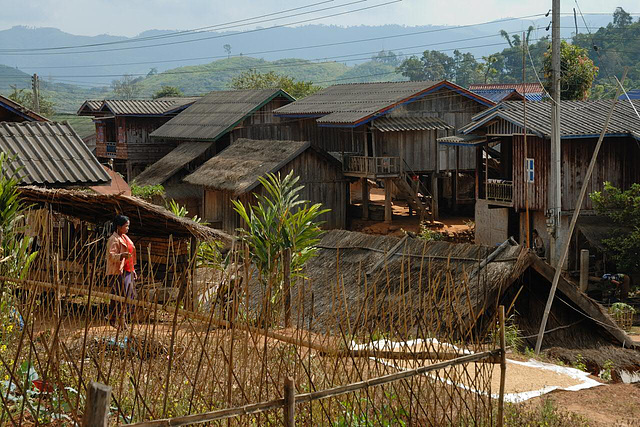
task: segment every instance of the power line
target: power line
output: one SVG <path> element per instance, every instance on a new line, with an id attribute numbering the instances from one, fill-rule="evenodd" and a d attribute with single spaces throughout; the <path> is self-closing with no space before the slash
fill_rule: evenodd
<path id="1" fill-rule="evenodd" d="M 259 28 L 231 34 L 220 34 L 213 36 L 199 38 L 195 39 L 161 43 L 149 45 L 97 50 L 88 50 L 76 52 L 58 52 L 46 53 L 42 52 L 22 53 L 11 53 L 0 50 L 0 53 L 4 53 L 5 55 L 20 56 L 47 55 L 79 54 L 92 53 L 98 53 L 128 50 L 181 44 L 213 39 L 230 37 L 280 28 L 324 19 L 372 9 L 404 1 L 402 0 L 392 0 L 382 3 L 346 11 L 303 20 L 276 25 L 264 28 Z"/>

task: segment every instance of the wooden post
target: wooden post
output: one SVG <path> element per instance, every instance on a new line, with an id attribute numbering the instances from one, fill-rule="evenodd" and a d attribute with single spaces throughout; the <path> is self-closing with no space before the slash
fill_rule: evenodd
<path id="1" fill-rule="evenodd" d="M 284 385 L 284 398 L 285 402 L 284 409 L 284 423 L 285 427 L 295 427 L 295 388 L 294 381 L 292 377 L 286 377 Z"/>
<path id="2" fill-rule="evenodd" d="M 84 427 L 107 427 L 109 424 L 109 407 L 112 388 L 108 386 L 95 382 L 91 382 L 88 387 L 88 391 L 84 415 L 82 425 Z"/>
<path id="3" fill-rule="evenodd" d="M 438 204 L 439 206 L 438 181 L 438 172 L 434 172 L 431 174 L 432 178 L 432 192 L 431 190 L 432 196 L 432 215 L 434 220 L 439 219 L 439 209 Z"/>
<path id="4" fill-rule="evenodd" d="M 504 306 L 500 305 L 499 308 L 499 317 L 500 339 L 501 356 L 500 357 L 500 383 L 498 407 L 498 426 L 502 427 L 504 422 L 504 399 L 506 375 L 506 353 L 505 330 L 505 313 Z"/>
<path id="5" fill-rule="evenodd" d="M 362 219 L 367 220 L 369 219 L 369 192 L 368 181 L 366 177 L 361 179 L 362 207 Z"/>
<path id="6" fill-rule="evenodd" d="M 384 219 L 385 223 L 392 223 L 392 194 L 391 190 L 392 184 L 392 178 L 384 178 L 385 192 L 385 204 Z"/>
<path id="7" fill-rule="evenodd" d="M 283 258 L 283 268 L 284 284 L 283 288 L 284 296 L 284 309 L 285 327 L 291 327 L 291 276 L 290 272 L 291 262 L 291 248 L 284 249 Z"/>
<path id="8" fill-rule="evenodd" d="M 581 291 L 586 293 L 588 284 L 589 270 L 589 250 L 583 248 L 580 252 L 580 278 L 579 283 Z"/>

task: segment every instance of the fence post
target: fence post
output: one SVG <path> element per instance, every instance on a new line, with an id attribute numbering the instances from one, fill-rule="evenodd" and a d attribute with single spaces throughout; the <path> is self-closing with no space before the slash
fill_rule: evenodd
<path id="1" fill-rule="evenodd" d="M 295 388 L 294 381 L 292 377 L 286 377 L 284 385 L 284 398 L 285 402 L 284 411 L 284 423 L 285 427 L 295 427 Z"/>
<path id="2" fill-rule="evenodd" d="M 588 287 L 589 265 L 589 249 L 582 249 L 580 253 L 580 273 L 579 286 L 581 291 L 586 293 Z"/>
<path id="3" fill-rule="evenodd" d="M 291 327 L 291 274 L 290 270 L 291 264 L 291 248 L 287 248 L 284 250 L 283 263 L 284 284 L 283 288 L 284 296 L 284 307 L 285 327 Z"/>
<path id="4" fill-rule="evenodd" d="M 501 351 L 500 362 L 500 368 L 501 372 L 500 377 L 500 385 L 498 407 L 498 427 L 502 427 L 504 422 L 504 398 L 506 374 L 506 354 L 505 331 L 505 312 L 504 307 L 502 304 L 499 308 L 499 318 L 500 340 L 500 347 Z"/>
<path id="5" fill-rule="evenodd" d="M 88 387 L 87 399 L 83 418 L 82 427 L 107 427 L 109 424 L 108 420 L 109 416 L 109 407 L 112 388 L 108 386 L 95 382 L 91 382 Z"/>

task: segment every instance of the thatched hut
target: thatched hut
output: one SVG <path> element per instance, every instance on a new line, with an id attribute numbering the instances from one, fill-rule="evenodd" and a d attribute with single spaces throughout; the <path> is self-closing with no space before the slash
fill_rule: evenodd
<path id="1" fill-rule="evenodd" d="M 31 272 L 31 279 L 49 281 L 55 276 L 64 276 L 68 284 L 79 286 L 86 285 L 88 278 L 101 278 L 104 268 L 105 245 L 110 233 L 110 222 L 117 213 L 127 215 L 131 221 L 131 228 L 128 234 L 136 246 L 139 264 L 136 268 L 148 283 L 161 283 L 165 286 L 182 286 L 190 278 L 190 270 L 193 266 L 193 255 L 190 250 L 200 241 L 220 241 L 222 247 L 231 245 L 231 237 L 220 231 L 198 224 L 187 218 L 178 217 L 163 208 L 134 197 L 122 195 L 104 195 L 86 191 L 52 190 L 33 187 L 23 187 L 19 189 L 21 201 L 33 208 L 28 216 L 29 226 L 28 232 L 34 237 L 39 250 L 37 262 Z"/>
<path id="2" fill-rule="evenodd" d="M 228 233 L 234 233 L 241 225 L 240 218 L 234 210 L 231 200 L 236 200 L 246 205 L 255 204 L 255 195 L 266 193 L 258 179 L 268 173 L 279 174 L 283 177 L 291 171 L 300 178 L 299 184 L 304 186 L 299 198 L 315 203 L 320 203 L 331 211 L 319 217 L 326 228 L 345 228 L 348 196 L 347 182 L 343 176 L 340 162 L 329 154 L 305 141 L 282 141 L 239 139 L 219 154 L 209 160 L 194 172 L 186 177 L 184 181 L 204 188 L 204 209 L 203 216 L 205 220 Z"/>
<path id="3" fill-rule="evenodd" d="M 317 255 L 307 262 L 302 274 L 293 287 L 294 312 L 303 313 L 299 321 L 317 331 L 338 332 L 335 325 L 349 325 L 352 334 L 381 325 L 409 338 L 422 325 L 442 324 L 445 328 L 454 328 L 462 337 L 471 329 L 482 332 L 495 322 L 496 307 L 501 304 L 509 309 L 527 345 L 533 348 L 553 276 L 554 269 L 527 249 L 508 241 L 499 247 L 432 241 L 411 237 L 376 236 L 341 230 L 333 230 L 325 233 L 318 245 Z M 613 321 L 602 306 L 580 291 L 574 283 L 561 278 L 549 319 L 543 347 L 558 354 L 571 354 L 589 349 L 601 356 L 593 356 L 593 364 L 601 364 L 614 353 L 618 355 L 617 360 L 629 367 L 630 359 L 640 368 L 640 353 L 632 348 L 634 343 Z M 264 300 L 264 287 L 255 278 L 250 285 L 251 299 L 258 308 Z"/>

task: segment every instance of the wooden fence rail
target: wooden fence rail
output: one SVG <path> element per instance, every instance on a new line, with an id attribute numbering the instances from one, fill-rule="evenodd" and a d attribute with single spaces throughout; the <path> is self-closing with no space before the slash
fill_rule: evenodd
<path id="1" fill-rule="evenodd" d="M 496 349 L 488 351 L 470 354 L 446 361 L 409 370 L 402 371 L 363 381 L 314 392 L 295 395 L 294 400 L 296 404 L 333 397 L 370 387 L 382 385 L 438 370 L 458 365 L 502 357 L 504 349 Z M 242 415 L 248 415 L 286 407 L 286 398 L 276 400 L 209 412 L 168 419 L 161 419 L 152 421 L 130 424 L 126 426 L 146 427 L 184 426 L 219 420 Z"/>

